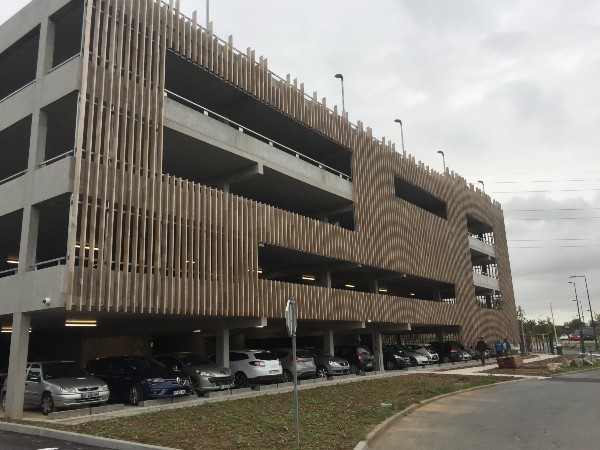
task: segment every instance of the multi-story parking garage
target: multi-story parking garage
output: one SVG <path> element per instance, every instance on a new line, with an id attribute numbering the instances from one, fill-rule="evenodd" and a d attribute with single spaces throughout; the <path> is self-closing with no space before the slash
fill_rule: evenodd
<path id="1" fill-rule="evenodd" d="M 347 115 L 306 92 L 302 83 L 272 74 L 265 58 L 235 49 L 231 39 L 224 41 L 179 12 L 178 4 L 147 0 L 51 0 L 33 2 L 0 27 L 0 322 L 0 354 L 9 360 L 9 380 L 23 378 L 27 358 L 88 360 L 94 357 L 117 354 L 148 354 L 169 349 L 216 353 L 219 363 L 228 364 L 228 349 L 254 345 L 281 345 L 287 337 L 283 318 L 286 301 L 293 296 L 298 303 L 300 341 L 331 349 L 338 343 L 367 339 L 379 350 L 383 335 L 452 336 L 470 344 L 481 334 L 489 340 L 501 335 L 515 341 L 518 333 L 503 214 L 499 204 L 452 172 L 438 173 L 407 154 L 396 152 L 393 143 L 376 139 L 369 127 L 349 122 Z M 12 383 L 7 402 L 8 416 L 19 417 L 22 411 L 23 384 Z"/>

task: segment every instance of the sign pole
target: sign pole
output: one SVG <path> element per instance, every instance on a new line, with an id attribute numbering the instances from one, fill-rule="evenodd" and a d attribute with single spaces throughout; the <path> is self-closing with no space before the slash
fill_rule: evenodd
<path id="1" fill-rule="evenodd" d="M 294 403 L 295 425 L 296 445 L 296 449 L 300 449 L 299 430 L 299 418 L 298 395 L 297 372 L 297 355 L 296 338 L 297 318 L 296 303 L 293 297 L 291 297 L 286 306 L 285 315 L 288 334 L 292 339 L 293 376 L 294 391 Z"/>

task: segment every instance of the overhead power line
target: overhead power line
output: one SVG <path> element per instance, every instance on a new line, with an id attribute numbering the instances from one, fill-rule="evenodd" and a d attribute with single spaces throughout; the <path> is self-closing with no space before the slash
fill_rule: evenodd
<path id="1" fill-rule="evenodd" d="M 509 218 L 506 220 L 521 220 L 530 221 L 551 220 L 583 220 L 600 219 L 600 216 L 593 216 L 591 217 L 558 217 L 536 218 Z"/>
<path id="2" fill-rule="evenodd" d="M 600 247 L 600 244 L 592 244 L 590 245 L 567 245 L 545 246 L 508 246 L 512 249 L 538 249 L 559 248 L 583 248 L 596 247 Z"/>
<path id="3" fill-rule="evenodd" d="M 504 211 L 511 212 L 534 212 L 557 211 L 577 211 L 596 210 L 600 210 L 600 208 L 593 207 L 589 208 L 559 208 L 537 209 L 509 209 Z"/>
<path id="4" fill-rule="evenodd" d="M 509 194 L 532 193 L 538 193 L 561 192 L 577 192 L 596 191 L 600 191 L 600 188 L 590 188 L 586 189 L 565 189 L 543 190 L 531 190 L 509 191 L 499 191 L 489 192 L 489 194 Z"/>
<path id="5" fill-rule="evenodd" d="M 596 181 L 600 181 L 599 177 L 594 179 L 578 179 L 556 180 L 530 180 L 508 181 L 486 181 L 487 183 L 492 184 L 512 184 L 535 183 L 550 183 L 573 182 L 583 182 Z"/>
<path id="6" fill-rule="evenodd" d="M 510 239 L 506 241 L 509 242 L 532 242 L 553 241 L 573 241 L 594 240 L 600 240 L 600 236 L 599 238 L 559 238 L 537 239 Z"/>

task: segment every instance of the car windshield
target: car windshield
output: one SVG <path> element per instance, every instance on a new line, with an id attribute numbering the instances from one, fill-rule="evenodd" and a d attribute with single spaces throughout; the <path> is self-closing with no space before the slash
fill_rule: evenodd
<path id="1" fill-rule="evenodd" d="M 255 358 L 258 360 L 278 360 L 277 356 L 273 353 L 269 351 L 262 351 L 264 352 L 260 352 L 254 353 Z"/>
<path id="2" fill-rule="evenodd" d="M 56 362 L 54 363 L 47 363 L 43 364 L 43 377 L 45 380 L 54 379 L 64 378 L 83 377 L 87 376 L 86 372 L 75 362 Z"/>
<path id="3" fill-rule="evenodd" d="M 183 361 L 186 366 L 214 365 L 214 363 L 210 360 L 202 355 L 192 354 L 185 355 L 180 355 L 180 359 Z"/>
<path id="4" fill-rule="evenodd" d="M 403 351 L 412 352 L 412 350 L 408 347 L 400 345 L 398 345 L 397 348 Z"/>
<path id="5" fill-rule="evenodd" d="M 159 371 L 164 371 L 167 366 L 152 358 L 134 357 L 125 359 L 126 363 L 135 370 L 150 371 L 154 370 Z"/>
<path id="6" fill-rule="evenodd" d="M 365 346 L 358 346 L 357 349 L 357 353 L 370 353 L 370 350 Z"/>
<path id="7" fill-rule="evenodd" d="M 312 357 L 311 353 L 306 350 L 300 349 L 298 351 L 297 349 L 296 356 L 299 358 L 312 358 Z"/>

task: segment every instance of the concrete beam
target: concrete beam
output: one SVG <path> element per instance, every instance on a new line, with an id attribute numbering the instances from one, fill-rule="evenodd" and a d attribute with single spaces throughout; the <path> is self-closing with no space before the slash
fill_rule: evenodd
<path id="1" fill-rule="evenodd" d="M 210 185 L 230 185 L 238 183 L 259 175 L 264 175 L 264 168 L 263 164 L 259 163 L 255 163 L 243 168 L 229 173 L 221 176 L 209 179 L 204 181 L 203 184 Z"/>

